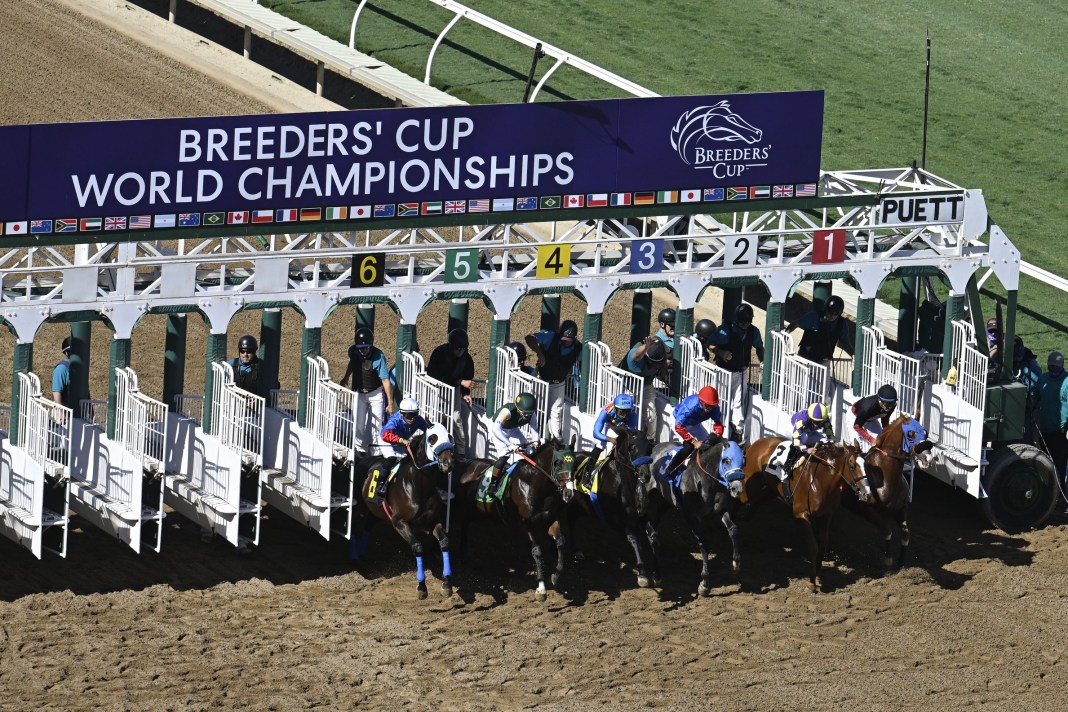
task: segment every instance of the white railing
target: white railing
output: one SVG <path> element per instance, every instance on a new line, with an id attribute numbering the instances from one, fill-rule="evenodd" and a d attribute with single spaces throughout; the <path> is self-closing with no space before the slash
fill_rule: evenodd
<path id="1" fill-rule="evenodd" d="M 827 398 L 827 388 L 828 370 L 826 366 L 809 361 L 793 353 L 793 341 L 789 334 L 781 331 L 772 332 L 774 350 L 771 377 L 771 402 L 785 413 L 793 413 L 803 409 L 815 402 L 825 402 Z"/>
<path id="2" fill-rule="evenodd" d="M 35 373 L 19 373 L 19 430 L 18 445 L 27 451 L 28 455 L 48 473 L 69 473 L 71 458 L 71 437 L 70 430 L 73 414 L 72 409 L 42 396 L 40 382 Z"/>
<path id="3" fill-rule="evenodd" d="M 924 382 L 938 382 L 942 357 L 938 354 L 925 354 L 918 357 L 895 353 L 885 346 L 883 331 L 871 326 L 862 326 L 864 346 L 862 356 L 862 376 L 859 397 L 873 394 L 884 384 L 894 385 L 898 392 L 898 406 L 901 412 L 912 413 L 922 404 Z"/>
<path id="4" fill-rule="evenodd" d="M 953 348 L 950 359 L 957 372 L 956 384 L 947 384 L 954 397 L 942 399 L 941 408 L 942 412 L 931 418 L 930 426 L 932 439 L 944 447 L 950 448 L 971 457 L 977 457 L 981 446 L 981 434 L 985 408 L 988 356 L 978 349 L 973 326 L 969 321 L 953 321 Z"/>
<path id="5" fill-rule="evenodd" d="M 501 408 L 506 404 L 514 401 L 519 394 L 525 392 L 530 393 L 535 397 L 537 404 L 535 424 L 543 436 L 548 436 L 549 413 L 548 382 L 520 370 L 515 351 L 506 346 L 499 346 L 494 350 L 497 361 L 495 392 L 497 408 Z"/>
<path id="6" fill-rule="evenodd" d="M 204 396 L 199 394 L 176 394 L 173 399 L 174 405 L 174 412 L 183 416 L 193 419 L 198 425 L 202 425 L 203 421 Z"/>
<path id="7" fill-rule="evenodd" d="M 328 362 L 323 357 L 308 357 L 309 370 L 308 383 L 307 425 L 313 436 L 321 442 L 328 444 L 347 453 L 351 453 L 355 445 L 354 425 L 355 421 L 356 393 L 331 381 Z"/>
<path id="8" fill-rule="evenodd" d="M 724 424 L 726 425 L 728 415 L 734 412 L 735 404 L 747 413 L 748 403 L 734 404 L 731 386 L 732 373 L 714 364 L 706 359 L 703 344 L 693 336 L 681 337 L 681 359 L 678 367 L 682 368 L 681 383 L 681 398 L 698 392 L 703 386 L 713 386 L 719 394 L 720 406 Z M 749 387 L 742 389 L 742 398 L 746 399 L 750 393 Z"/>
<path id="9" fill-rule="evenodd" d="M 295 389 L 271 389 L 269 393 L 269 407 L 284 413 L 292 419 L 296 419 L 298 414 L 300 390 Z"/>
<path id="10" fill-rule="evenodd" d="M 80 418 L 89 423 L 105 430 L 107 426 L 107 417 L 108 401 L 102 400 L 82 399 L 80 402 Z"/>
<path id="11" fill-rule="evenodd" d="M 452 431 L 453 427 L 452 413 L 455 407 L 455 388 L 426 375 L 423 358 L 420 354 L 407 352 L 402 354 L 404 369 L 404 395 L 418 398 L 423 416 L 430 423 L 436 423 L 444 425 Z"/>
<path id="12" fill-rule="evenodd" d="M 437 37 L 429 53 L 423 82 L 429 85 L 433 59 L 446 34 L 462 19 L 486 28 L 502 36 L 532 49 L 540 48 L 544 55 L 556 60 L 552 67 L 544 73 L 541 79 L 531 92 L 528 100 L 532 102 L 544 84 L 560 67 L 566 64 L 635 96 L 642 97 L 659 96 L 650 90 L 620 76 L 509 26 L 452 0 L 428 0 L 455 14 Z M 356 28 L 360 14 L 368 0 L 361 0 L 356 10 L 350 27 L 349 48 L 355 49 Z"/>
<path id="13" fill-rule="evenodd" d="M 140 393 L 137 374 L 130 368 L 116 368 L 116 389 L 115 436 L 123 447 L 139 459 L 144 469 L 154 472 L 161 472 L 167 459 L 166 419 L 167 409 L 165 404 Z"/>
<path id="14" fill-rule="evenodd" d="M 590 362 L 588 400 L 586 414 L 595 415 L 619 393 L 628 393 L 633 396 L 638 413 L 644 413 L 644 383 L 641 376 L 626 371 L 612 364 L 612 358 L 610 348 L 602 342 L 589 342 Z"/>
<path id="15" fill-rule="evenodd" d="M 265 399 L 240 388 L 235 385 L 232 367 L 227 362 L 214 362 L 212 366 L 214 379 L 213 383 L 211 435 L 219 439 L 222 444 L 241 453 L 244 462 L 262 466 L 263 422 Z"/>

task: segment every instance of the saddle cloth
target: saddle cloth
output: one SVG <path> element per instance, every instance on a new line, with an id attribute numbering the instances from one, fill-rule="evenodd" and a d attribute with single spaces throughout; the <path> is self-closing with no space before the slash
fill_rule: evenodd
<path id="1" fill-rule="evenodd" d="M 788 456 L 790 445 L 790 441 L 782 441 L 776 448 L 772 454 L 765 469 L 768 473 L 781 478 L 781 472 Z"/>
<path id="2" fill-rule="evenodd" d="M 483 503 L 503 503 L 503 497 L 511 477 L 515 468 L 521 461 L 517 461 L 509 466 L 504 472 L 500 478 L 497 488 L 494 492 L 489 492 L 492 476 L 493 465 L 486 468 L 483 473 L 476 495 L 476 501 Z"/>

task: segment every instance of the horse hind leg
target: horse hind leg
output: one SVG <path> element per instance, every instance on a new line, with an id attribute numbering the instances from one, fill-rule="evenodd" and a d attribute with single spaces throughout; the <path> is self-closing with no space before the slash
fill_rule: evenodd
<path id="1" fill-rule="evenodd" d="M 557 551 L 557 556 L 556 567 L 550 578 L 551 584 L 554 588 L 558 588 L 562 579 L 567 558 L 567 554 L 569 545 L 569 537 L 567 533 L 567 528 L 558 521 L 550 527 L 549 533 L 555 542 Z"/>
<path id="2" fill-rule="evenodd" d="M 732 559 L 731 568 L 733 573 L 738 574 L 741 570 L 741 556 L 739 544 L 739 528 L 731 516 L 729 511 L 723 511 L 721 520 L 728 534 L 732 547 Z"/>
<path id="3" fill-rule="evenodd" d="M 634 526 L 627 526 L 625 530 L 625 535 L 627 540 L 633 548 L 636 560 L 637 574 L 637 583 L 640 588 L 648 588 L 651 584 L 651 579 L 648 573 L 647 567 L 642 554 L 642 545 Z"/>
<path id="4" fill-rule="evenodd" d="M 901 540 L 899 554 L 897 564 L 898 568 L 903 568 L 906 564 L 910 536 L 909 525 L 907 516 L 903 514 L 898 522 Z"/>
<path id="5" fill-rule="evenodd" d="M 426 584 L 426 577 L 423 558 L 423 546 L 418 536 L 416 536 L 407 522 L 399 521 L 394 521 L 394 527 L 398 534 L 408 543 L 411 548 L 416 561 L 417 589 L 417 596 L 419 600 L 425 600 L 428 596 L 428 592 Z"/>
<path id="6" fill-rule="evenodd" d="M 662 583 L 662 577 L 660 569 L 660 563 L 661 554 L 659 534 L 656 526 L 649 520 L 645 525 L 645 533 L 650 549 L 652 560 L 651 570 L 652 574 L 651 584 L 655 587 L 659 587 Z"/>

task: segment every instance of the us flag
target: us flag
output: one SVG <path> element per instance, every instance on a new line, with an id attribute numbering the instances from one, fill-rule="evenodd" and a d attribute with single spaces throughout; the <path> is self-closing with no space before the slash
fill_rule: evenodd
<path id="1" fill-rule="evenodd" d="M 488 212 L 490 208 L 490 203 L 489 199 L 476 199 L 469 201 L 468 206 L 469 212 Z"/>
<path id="2" fill-rule="evenodd" d="M 444 212 L 447 214 L 451 214 L 466 213 L 466 200 L 451 200 L 449 201 L 445 201 L 444 208 Z"/>
<path id="3" fill-rule="evenodd" d="M 139 215 L 137 216 L 131 216 L 129 220 L 129 225 L 131 230 L 143 229 L 147 229 L 151 228 L 152 222 L 152 217 L 149 215 Z"/>
<path id="4" fill-rule="evenodd" d="M 808 183 L 804 184 L 796 184 L 795 195 L 797 197 L 815 197 L 817 194 L 817 185 L 814 183 Z"/>

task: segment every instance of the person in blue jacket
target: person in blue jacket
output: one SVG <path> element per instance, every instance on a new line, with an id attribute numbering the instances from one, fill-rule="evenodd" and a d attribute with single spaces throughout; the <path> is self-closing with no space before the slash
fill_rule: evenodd
<path id="1" fill-rule="evenodd" d="M 709 434 L 703 425 L 704 421 L 712 420 L 712 432 L 717 436 L 721 437 L 724 431 L 719 403 L 718 393 L 713 386 L 704 386 L 697 394 L 686 397 L 674 409 L 675 432 L 682 442 L 682 446 L 675 454 L 665 470 L 665 476 L 670 478 L 673 473 L 695 450 Z"/>
<path id="2" fill-rule="evenodd" d="M 380 433 L 382 456 L 404 458 L 408 453 L 407 449 L 415 433 L 428 431 L 427 422 L 420 413 L 420 407 L 418 401 L 413 397 L 406 397 L 401 400 L 399 411 L 392 414 L 386 422 Z"/>
<path id="3" fill-rule="evenodd" d="M 612 402 L 600 411 L 593 427 L 593 438 L 599 443 L 598 449 L 603 451 L 603 457 L 609 455 L 616 440 L 614 432 L 630 429 L 636 429 L 638 425 L 638 416 L 634 406 L 634 399 L 629 393 L 619 393 Z M 595 451 L 595 456 L 601 454 Z"/>

